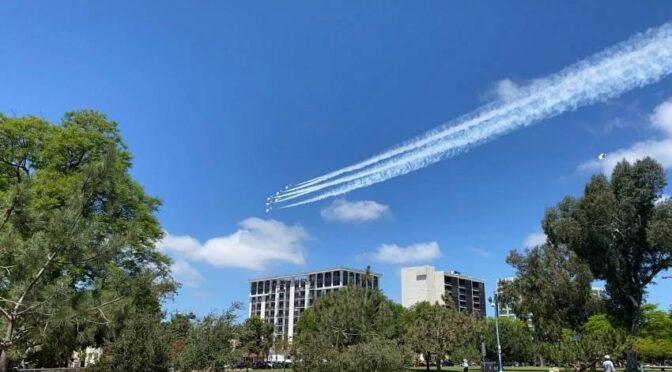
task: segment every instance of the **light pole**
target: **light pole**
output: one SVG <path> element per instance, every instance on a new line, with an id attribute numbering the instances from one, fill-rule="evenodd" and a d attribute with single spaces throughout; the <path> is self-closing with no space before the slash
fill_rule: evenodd
<path id="1" fill-rule="evenodd" d="M 504 372 L 502 363 L 501 352 L 501 348 L 499 332 L 498 321 L 499 314 L 498 303 L 498 295 L 496 291 L 494 294 L 494 302 L 492 297 L 489 299 L 491 304 L 495 309 L 495 314 L 496 336 L 497 343 L 498 365 L 498 372 Z"/>

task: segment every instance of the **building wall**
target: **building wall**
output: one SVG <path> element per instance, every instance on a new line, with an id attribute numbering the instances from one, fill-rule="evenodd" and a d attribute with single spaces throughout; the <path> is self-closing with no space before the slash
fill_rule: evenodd
<path id="1" fill-rule="evenodd" d="M 420 266 L 416 267 L 401 268 L 401 276 L 402 306 L 407 308 L 419 302 L 426 301 L 433 303 L 437 301 L 441 301 L 441 296 L 437 293 L 442 293 L 443 286 L 442 279 L 442 275 L 437 276 L 434 268 L 430 266 Z"/>
<path id="2" fill-rule="evenodd" d="M 449 272 L 437 271 L 431 266 L 403 267 L 401 271 L 402 305 L 407 308 L 419 302 L 426 301 L 432 303 L 444 304 L 443 295 L 451 299 L 454 306 L 461 311 L 475 312 L 485 316 L 486 308 L 485 286 L 483 281 L 468 277 L 456 272 Z"/>

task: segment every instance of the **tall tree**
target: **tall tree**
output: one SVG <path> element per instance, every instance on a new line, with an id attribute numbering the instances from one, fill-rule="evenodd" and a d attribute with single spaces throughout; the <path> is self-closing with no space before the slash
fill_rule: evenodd
<path id="1" fill-rule="evenodd" d="M 273 337 L 274 329 L 273 325 L 258 317 L 254 316 L 247 319 L 242 325 L 240 341 L 243 348 L 247 351 L 248 355 L 255 354 L 255 355 L 265 357 L 273 344 Z"/>
<path id="2" fill-rule="evenodd" d="M 563 246 L 548 242 L 521 253 L 512 250 L 506 261 L 516 269 L 516 278 L 510 282 L 502 282 L 501 302 L 508 304 L 522 320 L 527 320 L 528 314 L 532 314 L 533 334 L 536 340 L 553 342 L 561 340 L 563 329 L 579 330 L 582 324 L 593 314 L 600 310 L 601 299 L 591 295 L 591 284 L 593 277 L 589 268 L 574 252 Z"/>
<path id="3" fill-rule="evenodd" d="M 630 334 L 637 335 L 641 324 L 641 306 L 644 301 L 647 287 L 661 271 L 672 267 L 672 200 L 660 201 L 666 182 L 665 173 L 661 165 L 651 158 L 645 158 L 632 164 L 624 160 L 616 165 L 609 180 L 603 175 L 594 175 L 585 187 L 583 196 L 576 198 L 568 197 L 546 213 L 543 224 L 550 242 L 555 245 L 569 248 L 588 264 L 595 277 L 606 281 L 606 291 L 609 296 L 607 311 L 616 324 L 626 328 Z M 637 369 L 634 354 L 629 354 L 628 370 Z"/>
<path id="4" fill-rule="evenodd" d="M 520 320 L 500 317 L 498 320 L 499 330 L 502 342 L 501 347 L 503 360 L 509 362 L 528 363 L 533 362 L 534 354 L 532 334 L 527 322 Z M 486 360 L 497 360 L 496 328 L 494 318 L 488 318 L 479 324 L 480 336 L 480 341 L 485 343 L 486 349 Z"/>
<path id="5" fill-rule="evenodd" d="M 235 342 L 240 336 L 240 327 L 235 323 L 236 317 L 235 312 L 240 310 L 240 304 L 236 303 L 220 314 L 210 314 L 193 322 L 189 330 L 185 348 L 177 357 L 176 366 L 182 371 L 201 370 L 212 371 L 236 362 L 242 355 Z"/>
<path id="6" fill-rule="evenodd" d="M 10 357 L 22 358 L 28 349 L 34 350 L 47 341 L 51 330 L 65 324 L 75 328 L 93 325 L 100 330 L 111 327 L 110 311 L 133 301 L 123 283 L 136 283 L 133 278 L 150 276 L 165 295 L 174 289 L 168 270 L 169 260 L 154 248 L 155 241 L 163 234 L 155 215 L 160 201 L 146 195 L 140 185 L 130 177 L 131 154 L 122 140 L 116 125 L 101 114 L 93 111 L 68 112 L 57 126 L 32 116 L 15 118 L 0 117 L 0 372 L 8 371 Z M 157 302 L 156 298 L 147 301 Z"/>
<path id="7" fill-rule="evenodd" d="M 411 359 L 407 350 L 400 342 L 402 334 L 401 318 L 403 309 L 387 298 L 377 289 L 354 287 L 349 287 L 326 296 L 320 297 L 311 308 L 307 309 L 302 315 L 297 326 L 298 332 L 294 339 L 294 362 L 296 371 L 388 371 L 400 371 L 406 368 Z M 384 348 L 385 352 L 378 352 L 380 348 Z"/>
<path id="8" fill-rule="evenodd" d="M 476 324 L 479 320 L 473 315 L 459 312 L 451 306 L 447 306 L 436 303 L 421 302 L 413 306 L 407 315 L 405 338 L 406 342 L 415 352 L 423 354 L 429 371 L 429 364 L 433 357 L 436 362 L 437 370 L 441 370 L 441 361 L 447 356 L 454 358 L 465 357 L 472 357 L 477 354 L 478 347 L 476 345 L 478 336 Z M 456 355 L 459 353 L 467 353 L 470 355 Z"/>

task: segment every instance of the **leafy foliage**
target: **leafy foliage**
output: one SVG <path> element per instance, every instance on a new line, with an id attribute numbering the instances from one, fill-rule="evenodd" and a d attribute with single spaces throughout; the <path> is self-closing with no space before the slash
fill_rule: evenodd
<path id="1" fill-rule="evenodd" d="M 95 372 L 120 371 L 166 371 L 170 366 L 170 354 L 168 337 L 158 318 L 152 315 L 135 313 L 127 321 L 126 326 L 114 342 L 106 344 L 103 352 L 103 356 L 99 362 L 90 369 Z"/>
<path id="2" fill-rule="evenodd" d="M 249 354 L 254 354 L 260 356 L 266 355 L 273 344 L 273 325 L 272 325 L 258 317 L 250 317 L 243 323 L 241 331 L 240 340 L 242 348 Z"/>
<path id="3" fill-rule="evenodd" d="M 506 261 L 516 269 L 516 278 L 511 282 L 502 282 L 501 301 L 511 305 L 516 314 L 523 315 L 532 314 L 535 340 L 553 342 L 561 340 L 563 328 L 577 331 L 590 315 L 597 313 L 601 306 L 601 300 L 591 295 L 591 283 L 593 278 L 589 267 L 573 252 L 563 246 L 548 242 L 521 253 L 512 250 Z"/>
<path id="4" fill-rule="evenodd" d="M 637 333 L 641 324 L 640 309 L 646 294 L 646 288 L 660 272 L 672 266 L 672 200 L 658 202 L 667 183 L 662 166 L 650 157 L 631 164 L 626 161 L 620 162 L 614 169 L 610 181 L 602 175 L 593 176 L 586 186 L 582 198 L 567 197 L 555 207 L 547 211 L 543 222 L 544 230 L 553 246 L 564 247 L 576 253 L 579 258 L 587 263 L 595 277 L 606 281 L 606 290 L 609 297 L 607 310 L 614 321 L 633 335 Z"/>
<path id="5" fill-rule="evenodd" d="M 430 360 L 432 356 L 437 362 L 437 369 L 440 369 L 440 361 L 449 355 L 453 359 L 460 359 L 464 357 L 470 359 L 477 358 L 478 352 L 476 327 L 478 320 L 474 315 L 459 312 L 451 306 L 442 305 L 437 303 L 433 304 L 422 302 L 413 306 L 407 314 L 405 340 L 413 351 L 425 355 L 425 359 Z"/>
<path id="6" fill-rule="evenodd" d="M 141 186 L 130 177 L 131 155 L 122 140 L 116 125 L 94 110 L 66 113 L 59 126 L 31 116 L 16 118 L 0 117 L 0 325 L 2 337 L 0 341 L 0 371 L 6 371 L 10 360 L 29 359 L 40 365 L 48 360 L 55 363 L 63 359 L 68 349 L 75 350 L 90 344 L 100 344 L 115 326 L 114 317 L 132 307 L 142 306 L 149 313 L 160 312 L 160 299 L 176 289 L 168 270 L 169 260 L 154 248 L 155 241 L 163 234 L 154 215 L 160 201 L 146 195 Z"/>
<path id="7" fill-rule="evenodd" d="M 507 318 L 498 318 L 500 336 L 502 341 L 501 345 L 502 349 L 502 357 L 505 362 L 532 363 L 534 358 L 534 344 L 532 338 L 532 333 L 526 322 L 520 320 Z M 494 318 L 489 318 L 478 324 L 477 323 L 480 340 L 485 343 L 487 360 L 497 360 L 497 347 L 495 333 L 496 331 Z"/>
<path id="8" fill-rule="evenodd" d="M 411 359 L 406 349 L 399 343 L 403 330 L 402 315 L 403 309 L 385 297 L 379 290 L 354 287 L 349 287 L 320 298 L 314 305 L 303 313 L 298 324 L 298 333 L 294 339 L 295 361 L 295 371 L 399 371 L 406 368 Z"/>
<path id="9" fill-rule="evenodd" d="M 182 352 L 175 353 L 175 366 L 182 370 L 213 370 L 238 361 L 242 354 L 235 342 L 240 336 L 240 326 L 235 323 L 236 317 L 235 312 L 240 309 L 240 304 L 235 304 L 221 314 L 210 314 L 200 319 L 196 319 L 189 328 Z"/>
<path id="10" fill-rule="evenodd" d="M 642 307 L 642 317 L 643 321 L 639 335 L 634 341 L 634 349 L 640 357 L 646 360 L 662 364 L 666 360 L 672 359 L 672 310 L 667 313 L 656 308 L 656 306 L 647 304 Z"/>

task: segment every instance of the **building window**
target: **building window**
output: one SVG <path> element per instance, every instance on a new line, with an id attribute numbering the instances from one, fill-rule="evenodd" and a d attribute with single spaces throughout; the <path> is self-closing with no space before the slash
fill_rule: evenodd
<path id="1" fill-rule="evenodd" d="M 416 280 L 418 281 L 422 281 L 426 280 L 427 276 L 426 274 L 419 274 L 421 275 L 416 275 Z"/>

